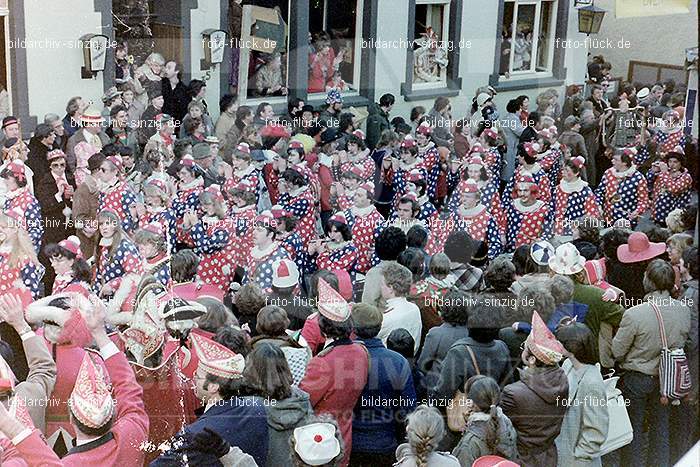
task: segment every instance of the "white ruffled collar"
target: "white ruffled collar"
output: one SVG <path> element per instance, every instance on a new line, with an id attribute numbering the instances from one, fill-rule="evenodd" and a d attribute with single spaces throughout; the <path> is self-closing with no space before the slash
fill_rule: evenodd
<path id="1" fill-rule="evenodd" d="M 250 253 L 253 258 L 260 259 L 265 257 L 271 254 L 279 247 L 279 242 L 274 241 L 269 245 L 261 250 L 257 245 L 252 248 Z"/>
<path id="2" fill-rule="evenodd" d="M 625 178 L 631 175 L 638 169 L 636 167 L 633 163 L 629 168 L 625 170 L 620 172 L 615 169 L 613 169 L 613 173 L 615 177 L 620 178 Z"/>
<path id="3" fill-rule="evenodd" d="M 423 206 L 425 204 L 429 201 L 427 193 L 417 199 L 419 206 Z"/>
<path id="4" fill-rule="evenodd" d="M 482 213 L 486 208 L 485 206 L 480 203 L 471 208 L 465 208 L 460 205 L 459 209 L 459 213 L 461 217 L 474 217 Z"/>
<path id="5" fill-rule="evenodd" d="M 526 174 L 533 175 L 540 172 L 542 169 L 538 162 L 536 162 L 530 167 L 532 168 L 528 169 L 524 166 L 521 166 L 521 174 Z"/>
<path id="6" fill-rule="evenodd" d="M 190 182 L 183 184 L 180 186 L 180 190 L 183 191 L 189 190 L 203 186 L 204 182 L 202 178 L 203 177 L 198 177 L 196 178 Z"/>
<path id="7" fill-rule="evenodd" d="M 327 245 L 330 250 L 337 250 L 342 248 L 346 246 L 351 242 L 349 241 L 342 241 L 340 242 L 328 242 Z"/>
<path id="8" fill-rule="evenodd" d="M 242 170 L 240 170 L 234 171 L 234 175 L 235 175 L 240 178 L 242 178 L 247 175 L 251 174 L 255 169 L 254 165 L 249 165 L 248 167 Z"/>
<path id="9" fill-rule="evenodd" d="M 364 208 L 360 208 L 354 205 L 351 209 L 352 214 L 355 216 L 360 217 L 364 217 L 368 215 L 376 209 L 374 205 L 370 204 L 370 205 Z"/>
<path id="10" fill-rule="evenodd" d="M 303 186 L 295 190 L 290 191 L 289 194 L 292 198 L 297 197 L 304 193 L 307 189 L 307 186 Z"/>
<path id="11" fill-rule="evenodd" d="M 575 181 L 571 182 L 565 181 L 567 180 L 562 179 L 560 183 L 560 187 L 563 192 L 568 194 L 582 191 L 589 184 L 578 177 Z"/>
<path id="12" fill-rule="evenodd" d="M 411 164 L 407 164 L 402 161 L 401 161 L 399 165 L 400 169 L 404 171 L 409 172 L 417 166 L 419 162 L 420 161 L 416 160 L 412 163 Z"/>
<path id="13" fill-rule="evenodd" d="M 256 205 L 250 204 L 252 205 L 248 205 L 241 207 L 235 206 L 232 206 L 230 211 L 232 214 L 236 214 L 244 212 L 250 210 L 256 209 Z"/>
<path id="14" fill-rule="evenodd" d="M 523 205 L 522 200 L 519 198 L 514 201 L 513 204 L 516 210 L 520 211 L 525 213 L 532 212 L 539 210 L 545 203 L 540 200 L 536 200 L 532 205 L 528 206 Z"/>

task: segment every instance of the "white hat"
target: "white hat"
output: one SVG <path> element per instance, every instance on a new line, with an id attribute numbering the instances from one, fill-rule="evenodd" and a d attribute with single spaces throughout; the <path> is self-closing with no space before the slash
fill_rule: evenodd
<path id="1" fill-rule="evenodd" d="M 532 244 L 530 251 L 530 255 L 532 259 L 537 265 L 544 266 L 548 266 L 549 264 L 550 258 L 554 257 L 555 253 L 555 249 L 550 242 L 543 240 Z"/>
<path id="2" fill-rule="evenodd" d="M 636 93 L 637 98 L 642 99 L 643 99 L 649 95 L 651 93 L 650 92 L 649 88 L 645 87 L 641 89 Z"/>
<path id="3" fill-rule="evenodd" d="M 295 263 L 288 259 L 281 259 L 274 262 L 272 266 L 272 284 L 274 287 L 283 288 L 294 287 L 298 285 L 299 281 L 299 272 Z"/>
<path id="4" fill-rule="evenodd" d="M 565 275 L 573 275 L 583 270 L 586 260 L 572 243 L 565 243 L 556 248 L 554 257 L 549 259 L 549 266 L 555 273 Z"/>
<path id="5" fill-rule="evenodd" d="M 492 96 L 487 93 L 481 93 L 477 96 L 476 100 L 478 106 L 481 106 L 486 102 L 491 99 L 492 99 Z"/>
<path id="6" fill-rule="evenodd" d="M 294 451 L 298 454 L 302 461 L 311 466 L 318 466 L 323 465 L 329 462 L 339 455 L 340 451 L 340 444 L 336 436 L 336 428 L 333 424 L 327 423 L 313 423 L 295 429 L 293 433 L 295 444 Z"/>

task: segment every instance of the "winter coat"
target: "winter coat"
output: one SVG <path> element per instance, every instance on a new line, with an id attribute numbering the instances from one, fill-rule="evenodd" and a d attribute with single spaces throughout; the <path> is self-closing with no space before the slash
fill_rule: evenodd
<path id="1" fill-rule="evenodd" d="M 28 145 L 29 152 L 27 160 L 25 164 L 32 169 L 34 176 L 34 180 L 37 184 L 44 176 L 44 175 L 50 171 L 49 163 L 47 159 L 47 155 L 52 149 L 42 143 L 37 136 L 31 138 Z M 37 188 L 35 185 L 34 189 L 35 193 Z"/>
<path id="2" fill-rule="evenodd" d="M 368 109 L 369 115 L 366 126 L 367 130 L 366 141 L 367 145 L 370 149 L 374 149 L 378 142 L 383 131 L 390 128 L 389 114 L 383 110 L 381 108 L 378 103 L 372 103 Z"/>
<path id="3" fill-rule="evenodd" d="M 460 465 L 458 459 L 449 453 L 434 451 L 428 454 L 427 458 L 426 467 L 459 467 Z M 396 455 L 397 461 L 394 465 L 394 467 L 417 467 L 416 455 L 408 443 L 404 443 L 399 446 L 396 451 Z"/>
<path id="4" fill-rule="evenodd" d="M 559 467 L 601 467 L 600 449 L 607 436 L 609 420 L 606 402 L 607 398 L 605 384 L 598 368 L 593 365 L 584 365 L 581 369 L 576 370 L 568 358 L 561 366 L 567 376 L 569 385 L 569 404 L 559 435 L 556 440 Z"/>
<path id="5" fill-rule="evenodd" d="M 369 353 L 369 373 L 367 382 L 358 401 L 354 407 L 353 428 L 353 452 L 388 454 L 393 454 L 400 440 L 398 435 L 403 427 L 401 420 L 416 408 L 416 394 L 410 365 L 402 355 L 386 348 L 378 338 L 360 340 Z M 386 405 L 386 401 L 393 401 L 394 405 Z"/>
<path id="6" fill-rule="evenodd" d="M 456 325 L 449 323 L 444 323 L 429 330 L 425 339 L 423 348 L 418 359 L 417 363 L 419 370 L 426 375 L 423 381 L 426 388 L 432 388 L 436 383 L 439 377 L 443 362 L 449 350 L 456 341 L 468 337 L 469 333 L 467 327 L 463 325 Z"/>
<path id="7" fill-rule="evenodd" d="M 553 467 L 557 466 L 557 452 L 554 440 L 559 434 L 567 408 L 562 401 L 567 399 L 569 394 L 568 381 L 565 372 L 558 366 L 528 368 L 520 372 L 520 381 L 504 387 L 501 397 L 501 406 L 505 415 L 509 417 L 518 434 L 517 446 L 522 467 Z"/>
<path id="8" fill-rule="evenodd" d="M 690 310 L 690 318 L 691 322 L 690 329 L 690 333 L 685 348 L 686 355 L 688 359 L 692 384 L 692 393 L 698 395 L 698 372 L 699 366 L 698 357 L 699 351 L 698 347 L 699 343 L 698 310 L 699 291 L 697 278 L 684 284 L 685 288 L 681 301 L 685 300 Z"/>
<path id="9" fill-rule="evenodd" d="M 460 441 L 453 451 L 453 455 L 459 459 L 461 466 L 471 466 L 475 460 L 482 456 L 491 455 L 496 455 L 516 462 L 518 457 L 517 444 L 517 434 L 511 422 L 500 407 L 496 407 L 498 424 L 494 449 L 490 448 L 486 439 L 488 427 L 491 418 L 490 414 L 482 412 L 476 412 L 470 415 L 467 421 L 467 427 Z"/>
<path id="10" fill-rule="evenodd" d="M 565 144 L 571 151 L 572 157 L 578 156 L 582 156 L 588 162 L 589 158 L 584 138 L 579 132 L 569 130 L 561 133 L 561 134 L 558 140 L 561 144 Z"/>
<path id="11" fill-rule="evenodd" d="M 311 406 L 308 394 L 294 387 L 291 396 L 282 400 L 277 400 L 267 408 L 267 421 L 269 438 L 267 460 L 267 466 L 274 467 L 292 464 L 289 439 L 296 427 L 308 416 L 313 415 L 313 410 Z"/>
<path id="12" fill-rule="evenodd" d="M 491 377 L 501 384 L 510 381 L 512 369 L 507 347 L 501 340 L 495 340 L 488 343 L 478 342 L 469 337 L 456 341 L 450 348 L 443 362 L 439 377 L 434 388 L 431 392 L 437 398 L 442 398 L 449 400 L 453 398 L 457 389 L 463 390 L 466 380 L 479 373 Z M 467 346 L 471 348 L 479 368 L 478 373 L 474 367 Z"/>
<path id="13" fill-rule="evenodd" d="M 505 157 L 505 163 L 500 175 L 502 180 L 510 180 L 512 177 L 515 170 L 517 152 L 517 148 L 521 136 L 525 128 L 522 123 L 518 115 L 514 113 L 508 113 L 502 120 L 501 124 L 506 138 L 507 150 Z"/>

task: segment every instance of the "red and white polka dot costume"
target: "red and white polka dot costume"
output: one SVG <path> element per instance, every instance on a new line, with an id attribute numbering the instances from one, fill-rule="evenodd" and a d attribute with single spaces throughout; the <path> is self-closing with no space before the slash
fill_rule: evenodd
<path id="1" fill-rule="evenodd" d="M 636 218 L 648 210 L 649 202 L 646 178 L 633 166 L 619 173 L 613 166 L 606 170 L 595 192 L 598 203 L 602 208 L 606 223 L 611 224 L 622 219 L 632 220 L 632 224 L 636 225 Z"/>
<path id="2" fill-rule="evenodd" d="M 680 172 L 672 173 L 670 171 L 662 172 L 654 172 L 650 171 L 646 176 L 655 179 L 653 183 L 652 217 L 656 222 L 663 223 L 670 212 L 676 209 L 684 209 L 691 201 L 691 194 L 693 181 L 691 176 L 687 169 L 683 168 Z"/>
<path id="3" fill-rule="evenodd" d="M 191 230 L 191 236 L 195 246 L 195 251 L 199 254 L 201 259 L 197 269 L 197 277 L 199 281 L 219 287 L 222 291 L 227 292 L 232 281 L 236 265 L 235 261 L 236 255 L 236 240 L 235 229 L 229 218 L 220 219 L 216 217 L 204 216 Z"/>
<path id="4" fill-rule="evenodd" d="M 600 217 L 600 210 L 595 195 L 586 182 L 578 178 L 574 182 L 569 182 L 562 180 L 557 187 L 554 200 L 555 211 L 554 218 L 554 235 L 571 235 L 572 231 L 571 226 L 573 221 L 583 216 L 589 216 L 595 218 Z"/>
<path id="5" fill-rule="evenodd" d="M 547 174 L 537 162 L 529 168 L 525 168 L 524 166 L 518 166 L 515 171 L 514 176 L 508 182 L 504 191 L 503 199 L 504 205 L 511 204 L 518 197 L 517 190 L 517 185 L 516 181 L 522 177 L 528 175 L 532 177 L 539 189 L 538 194 L 538 199 L 548 203 L 551 201 L 551 187 L 550 180 Z"/>
<path id="6" fill-rule="evenodd" d="M 280 205 L 287 211 L 294 215 L 298 220 L 295 230 L 301 238 L 304 246 L 306 248 L 310 240 L 315 237 L 316 218 L 315 213 L 315 201 L 310 190 L 306 187 L 302 187 L 291 193 L 285 193 L 280 195 Z"/>
<path id="7" fill-rule="evenodd" d="M 318 254 L 316 261 L 316 266 L 318 270 L 322 269 L 331 270 L 344 270 L 350 272 L 354 272 L 357 259 L 357 250 L 352 241 L 336 244 L 328 244 L 328 249 Z"/>
<path id="8" fill-rule="evenodd" d="M 355 267 L 356 271 L 364 274 L 374 265 L 373 260 L 375 240 L 375 236 L 378 228 L 385 220 L 381 214 L 376 209 L 374 205 L 371 205 L 366 208 L 361 208 L 353 207 L 344 211 L 344 214 L 352 233 L 353 242 L 357 249 L 357 261 Z"/>
<path id="9" fill-rule="evenodd" d="M 99 245 L 95 256 L 98 258 L 93 286 L 93 292 L 98 293 L 106 284 L 114 291 L 119 289 L 123 277 L 129 274 L 143 274 L 143 260 L 135 244 L 124 237 L 116 248 L 113 254 L 110 255 L 110 246 Z"/>
<path id="10" fill-rule="evenodd" d="M 512 204 L 506 207 L 507 228 L 506 233 L 506 244 L 503 251 L 511 252 L 522 245 L 528 245 L 540 239 L 548 237 L 547 224 L 549 222 L 550 210 L 549 205 L 541 200 L 536 200 L 531 206 L 525 206 L 521 199 L 515 199 Z"/>
<path id="11" fill-rule="evenodd" d="M 113 185 L 105 189 L 100 193 L 99 200 L 99 204 L 98 213 L 105 209 L 110 209 L 114 211 L 121 221 L 123 229 L 127 232 L 131 232 L 135 230 L 138 224 L 138 220 L 132 216 L 130 208 L 136 203 L 137 199 L 136 195 L 128 183 L 123 181 L 118 181 Z"/>
<path id="12" fill-rule="evenodd" d="M 23 213 L 23 219 L 19 220 L 22 227 L 28 232 L 37 253 L 39 252 L 41 246 L 44 227 L 42 219 L 41 208 L 37 199 L 25 186 L 16 190 L 6 193 L 6 200 L 3 209 L 6 213 L 12 210 L 18 210 Z"/>
<path id="13" fill-rule="evenodd" d="M 657 154 L 664 156 L 669 152 L 673 151 L 675 147 L 680 146 L 684 148 L 687 142 L 687 137 L 683 131 L 683 127 L 673 128 L 673 131 L 663 131 L 661 130 L 656 132 L 653 137 L 653 141 L 657 143 Z"/>
<path id="14" fill-rule="evenodd" d="M 232 207 L 229 215 L 229 219 L 235 232 L 234 260 L 234 264 L 238 265 L 242 265 L 246 263 L 254 244 L 253 236 L 254 224 L 257 213 L 254 204 L 240 208 L 236 207 Z"/>
<path id="15" fill-rule="evenodd" d="M 354 196 L 357 190 L 348 190 L 346 189 L 342 195 L 337 196 L 336 204 L 337 204 L 339 210 L 345 210 L 351 208 L 354 204 Z"/>
<path id="16" fill-rule="evenodd" d="M 5 247 L 0 247 L 0 295 L 3 295 L 18 287 L 26 287 L 31 293 L 34 299 L 39 298 L 41 280 L 44 274 L 44 267 L 39 264 L 35 264 L 27 257 L 20 259 L 19 265 L 14 265 L 10 264 L 10 251 Z"/>
<path id="17" fill-rule="evenodd" d="M 367 155 L 369 153 L 361 153 L 354 157 L 350 157 L 348 161 L 341 163 L 340 168 L 340 175 L 345 172 L 357 170 L 358 175 L 364 180 L 371 180 L 374 175 L 375 165 L 373 160 Z"/>
<path id="18" fill-rule="evenodd" d="M 235 188 L 239 183 L 244 182 L 248 184 L 253 188 L 250 189 L 256 193 L 256 204 L 259 199 L 261 191 L 261 185 L 262 177 L 260 171 L 252 165 L 240 171 L 234 171 L 229 179 L 227 179 L 224 185 L 224 192 L 228 198 L 230 197 L 229 193 L 231 189 Z"/>
<path id="19" fill-rule="evenodd" d="M 289 259 L 288 255 L 285 249 L 281 247 L 280 242 L 272 242 L 267 248 L 261 249 L 256 246 L 252 249 L 246 268 L 246 277 L 243 282 L 252 282 L 258 284 L 266 293 L 270 293 L 272 289 L 273 263 L 278 260 L 285 259 Z"/>
<path id="20" fill-rule="evenodd" d="M 65 275 L 57 275 L 55 278 L 52 290 L 52 294 L 67 293 L 71 292 L 78 293 L 87 298 L 92 293 L 90 289 L 90 284 L 83 281 L 78 280 L 73 277 L 72 272 Z"/>

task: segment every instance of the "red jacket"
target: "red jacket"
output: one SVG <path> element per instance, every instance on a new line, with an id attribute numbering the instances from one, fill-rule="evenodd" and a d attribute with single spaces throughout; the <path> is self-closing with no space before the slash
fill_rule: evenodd
<path id="1" fill-rule="evenodd" d="M 331 415 L 336 419 L 341 430 L 345 446 L 345 454 L 341 465 L 348 466 L 352 445 L 352 425 L 353 409 L 367 382 L 368 366 L 368 352 L 363 345 L 354 343 L 349 339 L 341 339 L 331 342 L 328 347 L 312 358 L 307 367 L 306 373 L 298 388 L 308 393 L 313 407 L 316 414 L 327 413 Z"/>
<path id="2" fill-rule="evenodd" d="M 115 466 L 136 466 L 144 464 L 144 453 L 140 447 L 147 439 L 149 424 L 143 401 L 143 392 L 124 354 L 114 349 L 115 353 L 104 361 L 111 380 L 117 409 L 116 420 L 110 432 L 90 443 L 73 448 L 63 459 L 59 459 L 40 437 L 40 433 L 35 429 L 29 437 L 20 441 L 16 446 L 20 454 L 29 465 L 44 466 L 70 466 L 81 467 L 86 465 Z"/>

